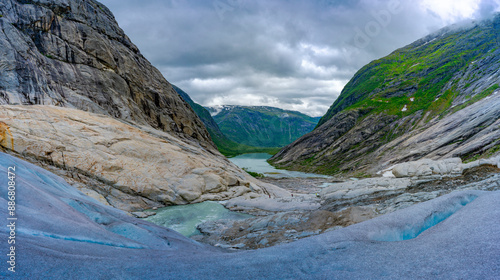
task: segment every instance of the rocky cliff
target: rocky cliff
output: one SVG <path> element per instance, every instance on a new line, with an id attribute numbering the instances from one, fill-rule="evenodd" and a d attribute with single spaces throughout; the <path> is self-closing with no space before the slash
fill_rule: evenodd
<path id="1" fill-rule="evenodd" d="M 286 147 L 271 160 L 275 165 L 287 168 L 333 174 L 352 174 L 360 176 L 374 173 L 395 163 L 427 157 L 435 159 L 450 157 L 459 157 L 465 161 L 497 154 L 500 149 L 498 130 L 500 114 L 500 103 L 497 94 L 500 82 L 500 52 L 499 48 L 500 14 L 489 19 L 448 27 L 395 51 L 388 56 L 372 62 L 359 70 L 345 87 L 339 97 L 320 121 L 316 129 Z"/>
<path id="2" fill-rule="evenodd" d="M 91 112 L 103 114 L 170 132 L 186 139 L 193 139 L 210 149 L 214 147 L 203 125 L 191 109 L 176 93 L 158 70 L 147 61 L 118 25 L 112 14 L 104 5 L 92 0 L 41 0 L 27 1 L 5 0 L 0 3 L 0 104 L 10 104 L 31 105 L 40 104 L 76 108 Z"/>
<path id="3" fill-rule="evenodd" d="M 0 2 L 0 150 L 34 163 L 62 176 L 75 187 L 104 203 L 130 212 L 170 205 L 194 203 L 206 200 L 223 200 L 235 197 L 275 196 L 282 193 L 280 189 L 257 181 L 229 161 L 217 151 L 204 125 L 189 105 L 177 93 L 156 68 L 149 63 L 119 27 L 110 11 L 104 5 L 92 0 L 51 0 L 21 1 L 10 0 Z"/>

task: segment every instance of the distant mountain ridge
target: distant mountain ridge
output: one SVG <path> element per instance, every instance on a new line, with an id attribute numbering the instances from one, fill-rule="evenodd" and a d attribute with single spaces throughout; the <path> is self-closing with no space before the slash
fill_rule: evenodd
<path id="1" fill-rule="evenodd" d="M 202 121 L 219 151 L 226 156 L 235 156 L 244 153 L 263 152 L 272 154 L 277 152 L 278 148 L 270 148 L 255 147 L 236 142 L 228 138 L 220 129 L 216 121 L 212 118 L 211 114 L 208 109 L 200 105 L 193 101 L 187 93 L 178 87 L 174 85 L 172 85 L 175 91 L 179 94 L 182 99 L 188 103 Z"/>
<path id="2" fill-rule="evenodd" d="M 301 136 L 311 131 L 316 125 L 320 118 L 311 117 L 296 111 L 285 110 L 278 108 L 266 106 L 251 106 L 229 105 L 221 105 L 207 108 L 223 133 L 231 140 L 242 144 L 259 147 L 281 147 L 287 145 Z"/>
<path id="3" fill-rule="evenodd" d="M 344 88 L 341 94 L 320 121 L 315 130 L 286 147 L 271 159 L 274 164 L 283 168 L 332 174 L 369 174 L 395 163 L 428 157 L 436 159 L 447 157 L 459 157 L 465 161 L 497 154 L 500 149 L 498 128 L 500 108 L 494 106 L 497 98 L 486 100 L 498 92 L 500 85 L 500 14 L 489 19 L 445 28 L 396 51 L 385 57 L 371 62 L 359 70 Z M 480 101 L 480 106 L 470 106 Z M 467 116 L 476 116 L 469 120 Z"/>

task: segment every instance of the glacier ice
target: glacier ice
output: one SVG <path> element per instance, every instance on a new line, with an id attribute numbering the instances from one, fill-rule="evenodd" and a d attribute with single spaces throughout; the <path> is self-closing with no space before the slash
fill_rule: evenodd
<path id="1" fill-rule="evenodd" d="M 478 195 L 470 194 L 465 194 L 465 195 L 456 197 L 444 203 L 438 209 L 434 209 L 429 215 L 421 220 L 414 223 L 383 229 L 373 235 L 371 239 L 379 241 L 401 241 L 415 238 L 426 230 L 445 220 L 464 206 L 476 199 Z"/>
<path id="2" fill-rule="evenodd" d="M 244 278 L 261 279 L 482 279 L 498 279 L 500 265 L 500 192 L 470 191 L 456 192 L 354 225 L 290 243 L 263 249 L 233 252 L 197 243 L 173 231 L 127 215 L 121 211 L 104 205 L 84 195 L 53 174 L 16 158 L 0 153 L 0 215 L 5 222 L 6 212 L 5 202 L 6 168 L 14 163 L 17 167 L 19 230 L 16 245 L 18 257 L 18 268 L 15 274 L 11 274 L 5 269 L 0 270 L 0 278 L 17 279 L 238 279 Z M 392 242 L 377 241 L 390 231 L 401 232 L 409 225 L 410 233 L 402 235 L 416 238 Z M 0 227 L 0 252 L 7 252 L 7 227 Z M 0 263 L 6 264 L 6 253 L 0 253 Z M 446 217 L 446 219 L 426 230 L 422 230 Z"/>

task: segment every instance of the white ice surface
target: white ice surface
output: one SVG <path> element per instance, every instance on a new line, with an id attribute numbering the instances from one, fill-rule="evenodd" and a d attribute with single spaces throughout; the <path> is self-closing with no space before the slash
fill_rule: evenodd
<path id="1" fill-rule="evenodd" d="M 291 243 L 264 249 L 230 253 L 196 243 L 174 232 L 128 216 L 120 211 L 100 204 L 96 201 L 85 196 L 67 184 L 60 178 L 44 170 L 22 161 L 0 153 L 0 183 L 2 190 L 0 205 L 1 218 L 6 222 L 6 167 L 15 164 L 17 171 L 18 227 L 16 248 L 17 260 L 16 274 L 6 271 L 7 233 L 5 226 L 0 228 L 1 263 L 5 266 L 0 272 L 0 278 L 5 279 L 500 279 L 500 192 L 485 192 L 477 191 L 457 192 L 355 225 Z M 378 241 L 379 237 L 408 230 L 415 229 L 414 238 L 396 242 Z M 422 227 L 434 216 L 441 216 L 454 212 L 448 218 L 422 232 Z"/>

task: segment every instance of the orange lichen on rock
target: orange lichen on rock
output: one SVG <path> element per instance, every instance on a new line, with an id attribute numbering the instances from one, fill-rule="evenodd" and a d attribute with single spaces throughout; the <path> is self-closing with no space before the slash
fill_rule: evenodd
<path id="1" fill-rule="evenodd" d="M 14 140 L 11 132 L 9 127 L 6 123 L 2 122 L 0 122 L 0 146 L 3 148 L 14 150 Z"/>

